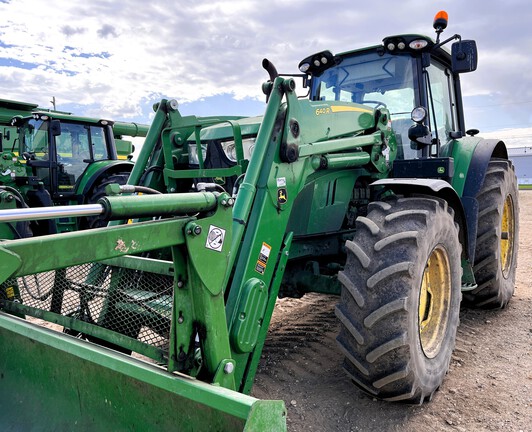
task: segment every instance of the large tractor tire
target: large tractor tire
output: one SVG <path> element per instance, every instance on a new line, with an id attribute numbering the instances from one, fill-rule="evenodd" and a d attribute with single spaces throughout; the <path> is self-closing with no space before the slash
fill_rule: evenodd
<path id="1" fill-rule="evenodd" d="M 441 384 L 448 369 L 458 326 L 461 295 L 461 247 L 458 235 L 459 229 L 454 220 L 454 212 L 444 200 L 431 197 L 413 197 L 370 203 L 367 217 L 359 217 L 356 222 L 357 232 L 353 241 L 346 241 L 347 259 L 345 268 L 338 276 L 343 286 L 340 304 L 336 307 L 336 314 L 342 325 L 337 341 L 345 357 L 343 366 L 354 383 L 365 392 L 378 399 L 419 403 L 431 398 Z"/>
<path id="2" fill-rule="evenodd" d="M 85 202 L 88 204 L 92 204 L 97 203 L 99 199 L 107 195 L 105 191 L 106 186 L 110 184 L 116 183 L 124 186 L 127 182 L 130 174 L 126 172 L 120 172 L 111 174 L 109 173 L 104 174 L 97 182 L 85 198 Z M 100 217 L 96 216 L 91 216 L 80 219 L 80 229 L 96 228 L 106 226 L 108 222 Z"/>
<path id="3" fill-rule="evenodd" d="M 464 294 L 464 304 L 473 307 L 492 309 L 505 307 L 510 300 L 514 292 L 517 261 L 519 222 L 518 211 L 518 190 L 517 181 L 513 165 L 509 160 L 493 159 L 489 163 L 483 185 L 476 198 L 479 204 L 479 212 L 474 264 L 474 274 L 478 287 L 474 290 Z"/>

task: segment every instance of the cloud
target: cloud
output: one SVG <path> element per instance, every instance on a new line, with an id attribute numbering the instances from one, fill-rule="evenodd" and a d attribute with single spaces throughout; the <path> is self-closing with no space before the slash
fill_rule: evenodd
<path id="1" fill-rule="evenodd" d="M 106 39 L 110 37 L 118 37 L 118 35 L 115 28 L 111 25 L 105 24 L 98 30 L 97 31 L 98 37 Z"/>
<path id="2" fill-rule="evenodd" d="M 61 27 L 61 32 L 68 37 L 77 34 L 83 34 L 88 30 L 85 28 L 77 27 L 75 28 L 69 25 L 64 25 L 66 26 Z"/>
<path id="3" fill-rule="evenodd" d="M 384 35 L 405 33 L 433 34 L 432 19 L 438 9 L 431 2 L 382 0 L 377 11 L 373 4 L 355 6 L 350 0 L 332 0 L 325 3 L 316 0 L 282 1 L 237 0 L 233 1 L 185 0 L 178 2 L 131 0 L 127 2 L 71 0 L 67 2 L 51 0 L 37 13 L 27 13 L 35 8 L 30 0 L 18 0 L 0 4 L 0 57 L 35 66 L 30 70 L 19 63 L 0 64 L 0 87 L 3 97 L 47 104 L 53 94 L 59 105 L 77 103 L 76 107 L 118 119 L 130 116 L 148 119 L 151 105 L 160 97 L 175 98 L 183 104 L 192 104 L 202 99 L 214 101 L 224 113 L 221 95 L 236 100 L 264 100 L 260 85 L 268 78 L 260 63 L 265 56 L 283 73 L 296 73 L 299 61 L 311 53 L 326 49 L 337 53 L 380 43 Z M 532 61 L 525 48 L 532 48 L 532 33 L 526 30 L 532 14 L 532 5 L 526 0 L 509 0 L 502 2 L 447 0 L 443 2 L 451 20 L 444 36 L 460 33 L 465 39 L 477 39 L 480 56 L 478 71 L 463 77 L 463 89 L 472 108 L 468 117 L 480 128 L 490 124 L 482 115 L 486 101 L 508 113 L 502 126 L 515 119 L 512 115 L 520 110 L 506 104 L 518 100 L 532 100 L 532 84 L 527 71 L 532 69 Z M 517 121 L 532 124 L 523 114 Z"/>

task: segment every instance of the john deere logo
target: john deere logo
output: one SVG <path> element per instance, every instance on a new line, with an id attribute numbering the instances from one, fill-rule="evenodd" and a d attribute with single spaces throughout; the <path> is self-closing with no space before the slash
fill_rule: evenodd
<path id="1" fill-rule="evenodd" d="M 445 172 L 445 167 L 438 167 L 437 170 L 438 174 L 444 174 Z"/>
<path id="2" fill-rule="evenodd" d="M 278 191 L 277 196 L 279 205 L 280 204 L 285 204 L 287 201 L 287 193 L 286 188 L 279 188 Z"/>

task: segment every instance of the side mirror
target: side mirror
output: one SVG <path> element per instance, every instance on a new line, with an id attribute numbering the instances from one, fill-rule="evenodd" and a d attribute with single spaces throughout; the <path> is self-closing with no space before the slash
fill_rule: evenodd
<path id="1" fill-rule="evenodd" d="M 476 70 L 478 57 L 476 43 L 474 40 L 462 40 L 452 44 L 451 50 L 452 56 L 452 71 L 455 73 L 462 73 L 471 72 Z"/>
<path id="2" fill-rule="evenodd" d="M 51 120 L 50 124 L 49 131 L 52 136 L 57 136 L 61 135 L 61 125 L 59 120 Z"/>

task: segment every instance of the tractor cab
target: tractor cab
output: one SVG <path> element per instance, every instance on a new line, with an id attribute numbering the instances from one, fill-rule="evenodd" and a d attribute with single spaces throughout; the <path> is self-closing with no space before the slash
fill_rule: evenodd
<path id="1" fill-rule="evenodd" d="M 398 149 L 397 159 L 410 159 L 448 156 L 453 140 L 465 136 L 465 129 L 460 87 L 459 74 L 476 70 L 477 55 L 475 42 L 462 40 L 458 34 L 440 43 L 439 36 L 447 24 L 446 13 L 436 15 L 434 25 L 437 35 L 436 42 L 429 37 L 412 34 L 386 37 L 381 45 L 334 55 L 327 50 L 305 58 L 299 65 L 301 71 L 310 76 L 310 99 L 314 101 L 341 101 L 367 105 L 374 108 L 385 107 L 390 111 L 391 126 L 395 133 Z M 455 38 L 459 40 L 452 45 L 451 54 L 442 46 Z"/>
<path id="2" fill-rule="evenodd" d="M 34 178 L 33 181 L 41 181 L 54 202 L 64 202 L 73 198 L 81 178 L 91 164 L 97 161 L 110 160 L 116 160 L 117 156 L 113 141 L 112 122 L 104 120 L 78 121 L 74 118 L 55 114 L 36 112 L 30 117 L 12 119 L 14 123 L 19 129 L 19 153 L 26 162 L 27 167 L 31 169 L 31 174 Z"/>

